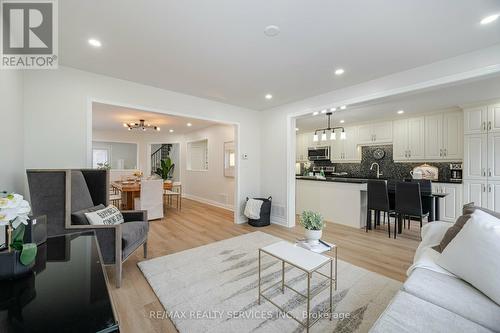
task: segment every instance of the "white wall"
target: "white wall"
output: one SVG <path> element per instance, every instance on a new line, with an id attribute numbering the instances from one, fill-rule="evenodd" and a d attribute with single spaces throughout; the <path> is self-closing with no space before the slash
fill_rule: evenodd
<path id="1" fill-rule="evenodd" d="M 406 93 L 467 80 L 471 80 L 481 76 L 496 74 L 500 73 L 500 44 L 489 48 L 434 63 L 341 89 L 262 112 L 261 117 L 261 191 L 264 196 L 270 195 L 273 197 L 272 222 L 290 226 L 295 225 L 295 211 L 294 207 L 295 193 L 295 121 L 292 117 L 334 106 L 354 104 L 398 94 Z"/>
<path id="2" fill-rule="evenodd" d="M 234 141 L 234 127 L 225 125 L 215 125 L 198 131 L 184 135 L 185 144 L 181 144 L 182 173 L 181 178 L 183 185 L 183 192 L 188 197 L 227 208 L 233 209 L 234 203 L 234 196 L 235 178 L 224 177 L 224 142 Z M 187 169 L 186 151 L 187 143 L 204 139 L 208 139 L 208 171 L 192 171 Z"/>
<path id="3" fill-rule="evenodd" d="M 238 159 L 240 173 L 238 178 L 239 198 L 239 206 L 244 202 L 246 196 L 260 196 L 260 122 L 259 112 L 148 86 L 60 66 L 59 70 L 35 71 L 26 71 L 24 83 L 25 168 L 75 168 L 88 166 L 91 142 L 91 100 L 124 106 L 133 107 L 151 111 L 238 124 L 239 140 L 239 156 L 243 153 L 249 154 L 247 160 Z M 240 207 L 239 221 L 243 220 Z"/>
<path id="4" fill-rule="evenodd" d="M 4 190 L 10 192 L 24 193 L 24 184 L 25 174 L 23 162 L 24 156 L 24 137 L 23 114 L 22 110 L 23 106 L 23 75 L 22 71 L 12 70 L 2 70 L 0 73 L 0 155 L 0 191 Z"/>

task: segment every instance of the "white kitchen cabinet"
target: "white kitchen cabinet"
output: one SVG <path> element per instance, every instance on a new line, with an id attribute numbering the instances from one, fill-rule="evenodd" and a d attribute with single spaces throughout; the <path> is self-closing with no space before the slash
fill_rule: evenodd
<path id="1" fill-rule="evenodd" d="M 487 128 L 488 132 L 500 132 L 500 104 L 495 104 L 497 105 L 492 105 L 488 106 L 488 119 Z"/>
<path id="2" fill-rule="evenodd" d="M 425 155 L 427 159 L 443 159 L 442 146 L 442 142 L 443 118 L 442 114 L 435 114 L 437 115 L 425 116 Z"/>
<path id="3" fill-rule="evenodd" d="M 425 158 L 428 160 L 448 160 L 452 161 L 461 160 L 463 157 L 463 130 L 462 126 L 463 120 L 463 116 L 461 112 L 451 112 L 453 113 L 448 113 L 425 116 Z"/>
<path id="4" fill-rule="evenodd" d="M 487 172 L 488 180 L 491 181 L 500 181 L 500 132 L 494 132 L 488 134 L 488 157 L 487 155 L 488 160 L 487 164 L 488 164 Z"/>
<path id="5" fill-rule="evenodd" d="M 346 127 L 345 130 L 346 136 L 346 140 L 340 140 L 340 132 L 336 131 L 337 139 L 332 142 L 331 146 L 332 156 L 332 162 L 337 163 L 347 163 L 360 162 L 361 158 L 360 149 L 358 145 L 358 127 Z"/>
<path id="6" fill-rule="evenodd" d="M 367 124 L 359 126 L 358 130 L 359 144 L 378 144 L 393 143 L 393 132 L 392 134 L 393 126 L 392 121 L 386 121 L 384 122 L 375 123 L 371 124 Z"/>
<path id="7" fill-rule="evenodd" d="M 448 195 L 443 198 L 439 198 L 440 202 L 440 220 L 445 221 L 451 222 L 455 222 L 458 217 L 462 214 L 463 199 L 462 198 L 462 184 L 438 183 L 433 183 L 432 185 L 434 193 L 447 193 Z"/>
<path id="8" fill-rule="evenodd" d="M 307 145 L 305 141 L 305 134 L 303 133 L 299 133 L 301 134 L 296 135 L 296 161 L 302 162 L 307 160 Z"/>
<path id="9" fill-rule="evenodd" d="M 393 128 L 393 160 L 398 161 L 423 160 L 425 157 L 425 140 L 424 142 L 425 134 L 425 117 L 420 117 L 418 118 L 413 118 L 394 121 Z"/>
<path id="10" fill-rule="evenodd" d="M 478 107 L 470 108 L 464 110 L 464 134 L 476 134 L 485 133 L 486 131 L 487 118 L 488 118 L 487 106 L 482 106 Z"/>
<path id="11" fill-rule="evenodd" d="M 488 209 L 490 209 L 497 212 L 500 212 L 500 182 L 490 181 L 492 182 L 488 182 Z"/>
<path id="12" fill-rule="evenodd" d="M 464 194 L 463 199 L 463 203 L 474 203 L 474 205 L 482 207 L 488 207 L 488 201 L 487 182 L 479 180 L 468 180 L 463 182 L 463 188 Z"/>
<path id="13" fill-rule="evenodd" d="M 442 142 L 444 159 L 451 160 L 461 160 L 463 157 L 463 116 L 461 112 L 443 113 L 443 135 Z"/>
<path id="14" fill-rule="evenodd" d="M 466 135 L 464 138 L 464 179 L 470 180 L 468 179 L 486 180 L 487 176 L 488 159 L 487 142 L 487 134 L 475 134 L 473 135 Z"/>

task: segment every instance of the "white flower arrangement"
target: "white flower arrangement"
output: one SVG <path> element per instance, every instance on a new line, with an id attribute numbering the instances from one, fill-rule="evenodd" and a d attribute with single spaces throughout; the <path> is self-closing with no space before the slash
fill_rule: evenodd
<path id="1" fill-rule="evenodd" d="M 14 194 L 9 194 L 0 198 L 0 226 L 10 226 L 14 229 L 18 228 L 22 224 L 27 225 L 29 219 L 28 215 L 31 211 L 30 205 L 21 195 L 13 193 Z"/>

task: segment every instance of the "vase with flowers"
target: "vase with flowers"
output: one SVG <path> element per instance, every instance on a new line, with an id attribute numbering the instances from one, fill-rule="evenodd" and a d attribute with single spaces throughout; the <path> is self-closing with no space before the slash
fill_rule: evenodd
<path id="1" fill-rule="evenodd" d="M 20 195 L 14 193 L 8 194 L 3 191 L 0 195 L 0 226 L 4 226 L 7 230 L 6 245 L 7 249 L 0 253 L 4 259 L 13 260 L 17 260 L 26 268 L 16 269 L 23 271 L 28 269 L 34 262 L 37 251 L 37 246 L 33 243 L 24 243 L 24 237 L 25 227 L 28 223 L 31 210 L 30 204 Z M 1 265 L 6 265 L 3 261 Z M 16 262 L 14 266 L 18 263 Z"/>

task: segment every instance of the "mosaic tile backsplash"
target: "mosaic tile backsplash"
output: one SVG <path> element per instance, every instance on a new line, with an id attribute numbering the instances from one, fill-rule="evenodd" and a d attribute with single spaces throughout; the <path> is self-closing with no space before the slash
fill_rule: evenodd
<path id="1" fill-rule="evenodd" d="M 316 165 L 331 165 L 335 166 L 336 172 L 347 172 L 349 177 L 364 178 L 373 178 L 377 175 L 375 170 L 371 171 L 370 167 L 373 162 L 377 162 L 380 166 L 380 169 L 383 174 L 380 178 L 402 180 L 406 178 L 411 178 L 410 172 L 415 167 L 423 164 L 422 162 L 412 163 L 397 163 L 393 161 L 393 145 L 382 145 L 380 146 L 362 146 L 362 158 L 361 163 L 342 163 L 320 162 L 316 162 Z M 453 162 L 430 162 L 427 164 L 435 166 L 439 169 L 439 180 L 448 181 L 451 175 L 450 168 L 450 163 L 462 163 L 462 161 L 455 161 Z M 374 150 L 379 148 L 385 150 L 385 156 L 380 160 L 376 160 L 373 156 Z"/>

